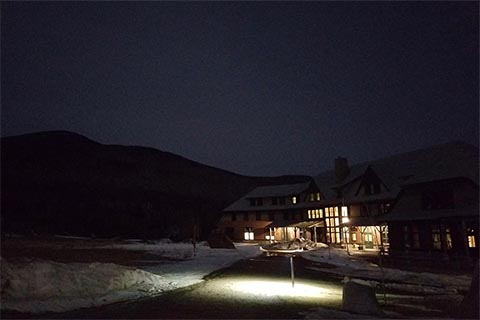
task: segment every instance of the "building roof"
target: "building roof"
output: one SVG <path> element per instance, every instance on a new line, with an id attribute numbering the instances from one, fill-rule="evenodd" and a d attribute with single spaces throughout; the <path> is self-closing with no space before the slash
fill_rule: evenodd
<path id="1" fill-rule="evenodd" d="M 324 194 L 326 199 L 336 198 L 335 188 L 341 188 L 345 197 L 351 200 L 364 195 L 354 195 L 361 182 L 361 178 L 370 167 L 389 190 L 384 193 L 391 197 L 395 198 L 404 186 L 414 184 L 456 178 L 466 178 L 479 185 L 479 158 L 478 147 L 461 142 L 452 142 L 444 144 L 438 145 L 423 149 L 399 154 L 376 160 L 362 163 L 351 166 L 349 174 L 341 181 L 337 183 L 333 170 L 322 173 L 314 178 L 319 189 Z M 372 198 L 380 195 L 372 195 L 366 199 Z"/>
<path id="2" fill-rule="evenodd" d="M 287 209 L 298 208 L 300 204 L 294 204 L 287 202 L 283 205 L 273 205 L 265 202 L 263 206 L 251 206 L 249 200 L 256 198 L 288 197 L 297 195 L 305 191 L 310 188 L 312 181 L 298 184 L 296 184 L 265 186 L 261 186 L 254 189 L 223 210 L 226 211 L 265 211 L 274 209 L 275 210 L 283 210 Z"/>
<path id="3" fill-rule="evenodd" d="M 282 210 L 296 208 L 311 208 L 341 203 L 350 204 L 371 201 L 393 200 L 397 197 L 402 189 L 409 185 L 458 178 L 465 178 L 477 185 L 479 184 L 479 155 L 477 147 L 461 142 L 451 142 L 418 150 L 394 155 L 380 159 L 361 163 L 350 166 L 349 174 L 341 181 L 336 181 L 334 170 L 326 171 L 316 176 L 312 179 L 325 198 L 318 202 L 306 202 L 276 206 L 269 205 L 250 207 L 248 198 L 263 198 L 279 196 L 288 196 L 299 194 L 310 186 L 311 182 L 287 185 L 265 186 L 256 188 L 226 208 L 225 211 L 246 211 Z M 365 173 L 370 169 L 381 180 L 384 185 L 381 193 L 368 195 L 358 191 Z M 343 198 L 338 198 L 337 189 L 341 189 Z"/>
<path id="4" fill-rule="evenodd" d="M 254 198 L 277 197 L 282 196 L 289 196 L 299 194 L 309 188 L 311 182 L 305 182 L 305 183 L 282 185 L 262 186 L 256 188 L 251 191 L 244 196 L 245 199 Z"/>

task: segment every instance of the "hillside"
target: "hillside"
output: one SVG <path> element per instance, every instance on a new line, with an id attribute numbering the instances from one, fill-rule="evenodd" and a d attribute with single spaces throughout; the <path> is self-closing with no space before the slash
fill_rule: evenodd
<path id="1" fill-rule="evenodd" d="M 191 237 L 193 223 L 200 227 L 203 238 L 207 235 L 219 217 L 222 209 L 242 195 L 258 185 L 301 182 L 308 180 L 307 176 L 258 177 L 243 176 L 195 162 L 174 154 L 151 148 L 100 144 L 76 133 L 61 131 L 52 131 L 1 138 L 2 232 L 66 233 L 79 235 L 160 237 L 167 236 L 174 238 Z"/>

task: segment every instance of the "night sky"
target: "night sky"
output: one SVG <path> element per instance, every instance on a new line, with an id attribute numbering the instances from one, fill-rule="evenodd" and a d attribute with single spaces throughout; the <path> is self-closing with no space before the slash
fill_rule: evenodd
<path id="1" fill-rule="evenodd" d="M 147 146 L 175 153 L 202 163 L 247 175 L 316 174 L 332 168 L 335 156 L 344 156 L 354 163 L 453 140 L 461 140 L 478 145 L 479 125 L 478 2 L 361 2 L 243 3 L 153 2 L 132 3 L 120 2 L 1 2 L 1 136 L 48 130 L 70 130 L 102 143 Z"/>

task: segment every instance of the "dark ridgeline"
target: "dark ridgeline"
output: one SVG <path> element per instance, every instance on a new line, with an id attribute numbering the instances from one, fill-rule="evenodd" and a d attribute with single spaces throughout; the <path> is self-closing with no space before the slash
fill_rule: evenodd
<path id="1" fill-rule="evenodd" d="M 1 205 L 2 233 L 60 233 L 104 237 L 134 237 L 151 238 L 170 237 L 176 239 L 191 238 L 194 223 L 199 231 L 201 238 L 205 239 L 219 218 L 222 209 L 248 191 L 260 185 L 293 183 L 307 181 L 309 176 L 254 177 L 244 176 L 204 165 L 170 153 L 150 148 L 100 144 L 78 134 L 62 131 L 53 131 L 1 138 Z"/>

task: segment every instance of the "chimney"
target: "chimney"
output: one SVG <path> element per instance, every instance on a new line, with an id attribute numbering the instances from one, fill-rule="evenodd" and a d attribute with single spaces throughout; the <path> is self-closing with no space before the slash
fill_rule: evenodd
<path id="1" fill-rule="evenodd" d="M 347 158 L 341 157 L 337 157 L 335 160 L 335 172 L 336 182 L 338 183 L 342 181 L 349 175 L 350 171 Z"/>

